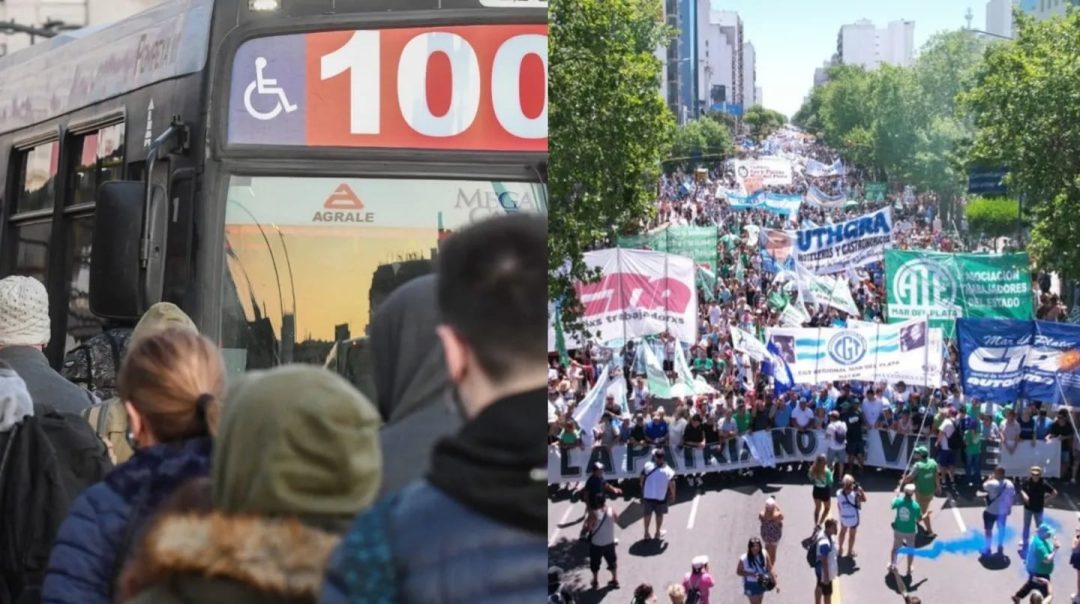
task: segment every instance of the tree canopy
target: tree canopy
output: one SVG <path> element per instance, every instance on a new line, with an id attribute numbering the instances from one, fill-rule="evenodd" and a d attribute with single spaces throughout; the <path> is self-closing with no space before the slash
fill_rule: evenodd
<path id="1" fill-rule="evenodd" d="M 778 111 L 767 109 L 759 105 L 754 105 L 747 110 L 743 115 L 743 122 L 749 129 L 751 138 L 758 144 L 779 129 L 787 122 L 787 117 Z"/>
<path id="2" fill-rule="evenodd" d="M 670 152 L 670 156 L 674 159 L 667 164 L 670 169 L 679 166 L 688 166 L 694 163 L 694 158 L 704 158 L 713 163 L 732 154 L 734 147 L 734 139 L 727 126 L 711 118 L 707 117 L 691 121 L 675 129 Z"/>

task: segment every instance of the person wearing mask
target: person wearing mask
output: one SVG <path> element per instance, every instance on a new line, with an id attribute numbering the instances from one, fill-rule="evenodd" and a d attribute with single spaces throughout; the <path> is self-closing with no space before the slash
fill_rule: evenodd
<path id="1" fill-rule="evenodd" d="M 123 463 L 130 459 L 134 453 L 127 437 L 129 428 L 128 415 L 123 402 L 118 395 L 106 400 L 101 404 L 90 407 L 81 412 L 83 416 L 107 445 L 115 463 Z M 172 303 L 160 302 L 150 307 L 144 314 L 126 340 L 121 359 L 139 342 L 147 337 L 169 329 L 178 329 L 195 334 L 199 332 L 192 320 L 180 309 Z M 101 337 L 114 337 L 106 333 Z M 109 391 L 108 387 L 98 391 Z"/>
<path id="2" fill-rule="evenodd" d="M 51 339 L 51 329 L 48 294 L 44 284 L 31 277 L 13 275 L 0 280 L 0 359 L 13 369 L 24 381 L 33 401 L 46 405 L 60 412 L 77 414 L 100 402 L 94 395 L 69 381 L 51 367 L 44 353 L 44 349 Z"/>
<path id="3" fill-rule="evenodd" d="M 933 498 L 941 493 L 941 480 L 937 462 L 929 457 L 929 453 L 925 446 L 921 445 L 915 448 L 914 453 L 916 460 L 911 469 L 903 478 L 901 485 L 914 484 L 916 500 L 923 515 L 921 522 L 928 538 L 933 539 L 937 535 L 932 531 L 931 512 Z"/>
<path id="4" fill-rule="evenodd" d="M 784 516 L 773 496 L 766 500 L 764 509 L 759 513 L 760 529 L 761 538 L 771 561 L 775 565 L 778 545 L 782 537 Z"/>
<path id="5" fill-rule="evenodd" d="M 441 324 L 436 328 L 465 422 L 459 433 L 436 444 L 428 476 L 381 500 L 358 518 L 333 556 L 320 597 L 321 602 L 349 602 L 382 599 L 425 602 L 467 602 L 479 595 L 506 601 L 536 601 L 542 598 L 546 560 L 546 446 L 532 435 L 540 420 L 531 414 L 539 413 L 546 376 L 536 359 L 546 355 L 544 338 L 514 338 L 507 335 L 542 328 L 548 318 L 545 306 L 536 304 L 547 292 L 547 222 L 543 216 L 516 214 L 479 221 L 443 240 L 437 272 L 437 301 Z M 355 581 L 355 577 L 381 577 L 383 581 Z M 447 575 L 461 578 L 449 584 L 440 579 Z M 369 543 L 383 544 L 373 556 Z"/>
<path id="6" fill-rule="evenodd" d="M 905 484 L 903 488 L 903 495 L 899 497 L 899 489 L 890 507 L 895 511 L 895 517 L 892 526 L 894 533 L 894 538 L 889 560 L 889 572 L 896 572 L 898 550 L 905 545 L 910 548 L 916 547 L 915 539 L 919 522 L 927 516 L 914 497 L 916 487 L 912 484 Z M 913 561 L 914 556 L 908 553 L 906 576 L 910 577 L 912 573 Z"/>
<path id="7" fill-rule="evenodd" d="M 587 513 L 585 524 L 589 548 L 590 569 L 592 573 L 591 587 L 595 591 L 599 585 L 598 575 L 602 561 L 606 562 L 608 569 L 611 573 L 612 577 L 608 584 L 611 589 L 618 589 L 615 526 L 618 520 L 618 515 L 612 507 L 608 504 L 605 496 L 601 494 L 594 499 L 592 510 Z"/>
<path id="8" fill-rule="evenodd" d="M 1046 500 L 1057 496 L 1057 491 L 1042 478 L 1042 468 L 1038 466 L 1031 466 L 1030 471 L 1030 477 L 1021 484 L 1019 491 L 1023 504 L 1023 521 L 1022 538 L 1019 550 L 1022 555 L 1026 554 L 1032 521 L 1037 529 L 1042 523 Z"/>
<path id="9" fill-rule="evenodd" d="M 775 575 L 773 571 L 774 562 L 763 549 L 761 540 L 756 537 L 751 537 L 748 542 L 746 553 L 741 556 L 736 567 L 736 575 L 742 578 L 744 593 L 751 604 L 760 604 L 763 600 L 765 592 L 776 587 Z"/>
<path id="10" fill-rule="evenodd" d="M 217 347 L 207 339 L 184 330 L 171 329 L 135 342 L 123 362 L 118 380 L 119 392 L 129 415 L 131 440 L 136 451 L 131 459 L 115 468 L 103 481 L 87 489 L 75 501 L 54 542 L 43 587 L 42 604 L 75 602 L 104 604 L 114 601 L 116 580 L 140 530 L 161 503 L 186 481 L 209 474 L 212 435 L 216 430 L 225 383 L 224 361 Z"/>
<path id="11" fill-rule="evenodd" d="M 1028 576 L 1026 583 L 1012 597 L 1013 603 L 1019 603 L 1035 590 L 1047 600 L 1052 598 L 1052 590 L 1051 575 L 1053 571 L 1056 552 L 1060 549 L 1060 543 L 1054 535 L 1053 528 L 1046 524 L 1040 524 L 1037 528 L 1037 533 L 1032 541 L 1030 550 L 1025 553 L 1025 566 Z"/>
<path id="12" fill-rule="evenodd" d="M 812 496 L 814 503 L 814 524 L 815 528 L 821 525 L 829 515 L 832 495 L 831 490 L 833 483 L 833 471 L 828 465 L 825 454 L 818 454 L 807 473 L 812 485 Z"/>
<path id="13" fill-rule="evenodd" d="M 377 406 L 383 422 L 379 439 L 383 462 L 380 496 L 395 492 L 425 475 L 428 470 L 431 451 L 437 441 L 453 434 L 460 428 L 461 418 L 453 400 L 453 390 L 447 371 L 443 348 L 434 329 L 438 323 L 436 300 L 436 276 L 426 275 L 412 280 L 394 290 L 376 310 L 371 322 L 370 337 L 374 363 L 374 376 Z"/>
<path id="14" fill-rule="evenodd" d="M 686 601 L 708 604 L 711 589 L 715 586 L 715 582 L 709 571 L 709 558 L 703 554 L 692 559 L 690 571 L 685 574 L 682 585 L 686 595 Z"/>
<path id="15" fill-rule="evenodd" d="M 816 540 L 815 547 L 815 604 L 830 604 L 832 600 L 833 584 L 838 574 L 838 557 L 835 539 L 837 532 L 837 521 L 832 518 L 825 520 L 823 533 Z"/>
<path id="16" fill-rule="evenodd" d="M 851 475 L 844 475 L 841 481 L 841 487 L 837 492 L 837 503 L 841 526 L 837 543 L 838 557 L 843 557 L 845 536 L 847 538 L 847 547 L 848 557 L 855 557 L 854 544 L 861 517 L 861 506 L 867 499 L 864 491 Z"/>
<path id="17" fill-rule="evenodd" d="M 121 576 L 119 600 L 131 604 L 179 604 L 210 602 L 241 604 L 268 602 L 314 602 L 331 552 L 354 517 L 374 501 L 381 481 L 381 461 L 378 443 L 380 416 L 375 406 L 340 376 L 320 368 L 303 365 L 288 365 L 271 370 L 250 372 L 231 385 L 224 406 L 206 494 L 209 504 L 190 509 L 173 507 L 155 516 Z"/>
<path id="18" fill-rule="evenodd" d="M 1013 482 L 1005 477 L 1005 468 L 998 466 L 991 477 L 983 483 L 983 490 L 986 494 L 985 499 L 986 504 L 983 514 L 983 520 L 985 536 L 985 547 L 982 553 L 982 557 L 989 557 L 991 553 L 992 534 L 995 526 L 998 528 L 997 555 L 1002 556 L 1006 522 L 1014 501 L 1016 491 Z"/>

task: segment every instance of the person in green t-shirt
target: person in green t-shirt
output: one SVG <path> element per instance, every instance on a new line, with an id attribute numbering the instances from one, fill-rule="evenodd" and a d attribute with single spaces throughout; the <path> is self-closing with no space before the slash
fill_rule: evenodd
<path id="1" fill-rule="evenodd" d="M 930 458 L 928 449 L 921 445 L 915 448 L 914 454 L 917 461 L 912 466 L 909 472 L 902 478 L 901 485 L 914 484 L 916 501 L 925 513 L 924 530 L 927 536 L 932 539 L 937 536 L 932 529 L 930 518 L 930 512 L 934 496 L 940 493 L 941 488 L 937 462 Z"/>
<path id="2" fill-rule="evenodd" d="M 966 477 L 970 486 L 977 486 L 981 480 L 982 445 L 982 434 L 981 427 L 977 421 L 966 428 L 963 437 Z"/>
<path id="3" fill-rule="evenodd" d="M 897 512 L 892 526 L 894 530 L 894 539 L 890 555 L 889 572 L 896 571 L 897 555 L 900 547 L 906 545 L 911 548 L 915 548 L 915 539 L 919 521 L 926 517 L 915 498 L 916 486 L 912 484 L 908 484 L 903 487 L 903 495 L 895 497 L 890 507 Z M 908 553 L 906 577 L 911 575 L 914 555 Z"/>
<path id="4" fill-rule="evenodd" d="M 812 496 L 815 505 L 814 516 L 815 527 L 820 526 L 828 518 L 831 506 L 834 475 L 824 454 L 818 454 L 808 471 L 808 477 L 812 484 Z"/>
<path id="5" fill-rule="evenodd" d="M 1046 523 L 1039 526 L 1036 536 L 1032 540 L 1026 556 L 1025 564 L 1028 575 L 1028 579 L 1024 586 L 1012 597 L 1014 602 L 1020 602 L 1033 591 L 1037 591 L 1043 596 L 1049 598 L 1052 594 L 1050 577 L 1054 567 L 1054 557 L 1060 546 L 1058 539 L 1054 536 L 1054 530 Z"/>
<path id="6" fill-rule="evenodd" d="M 738 408 L 733 415 L 738 431 L 740 435 L 745 434 L 749 429 L 752 419 L 752 415 L 746 405 L 745 401 L 740 401 Z"/>

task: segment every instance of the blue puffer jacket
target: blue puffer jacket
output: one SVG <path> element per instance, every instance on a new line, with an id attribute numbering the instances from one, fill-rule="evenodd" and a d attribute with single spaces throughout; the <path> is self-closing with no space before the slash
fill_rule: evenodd
<path id="1" fill-rule="evenodd" d="M 161 445 L 139 450 L 129 461 L 117 467 L 101 482 L 90 487 L 75 500 L 69 514 L 61 526 L 50 557 L 42 594 L 42 604 L 110 604 L 113 600 L 114 587 L 126 555 L 134 543 L 140 526 L 150 518 L 156 508 L 178 487 L 193 478 L 207 476 L 210 468 L 211 442 L 210 438 L 197 438 L 180 443 Z"/>
<path id="2" fill-rule="evenodd" d="M 505 525 L 469 509 L 426 481 L 421 481 L 384 500 L 359 517 L 331 558 L 319 602 L 323 604 L 348 604 L 377 601 L 484 604 L 545 601 L 547 550 L 544 536 Z M 438 517 L 438 528 L 433 529 L 430 521 Z"/>

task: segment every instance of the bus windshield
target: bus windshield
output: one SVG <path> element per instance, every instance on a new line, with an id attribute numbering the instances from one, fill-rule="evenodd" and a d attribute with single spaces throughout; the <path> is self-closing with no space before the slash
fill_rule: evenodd
<path id="1" fill-rule="evenodd" d="M 231 373 L 292 362 L 320 364 L 342 373 L 369 396 L 374 396 L 366 337 L 373 313 L 390 292 L 410 279 L 431 272 L 441 238 L 471 222 L 507 212 L 547 212 L 546 188 L 538 183 L 461 180 L 246 176 L 234 175 L 229 181 L 225 219 L 226 272 L 223 291 L 222 344 Z"/>

